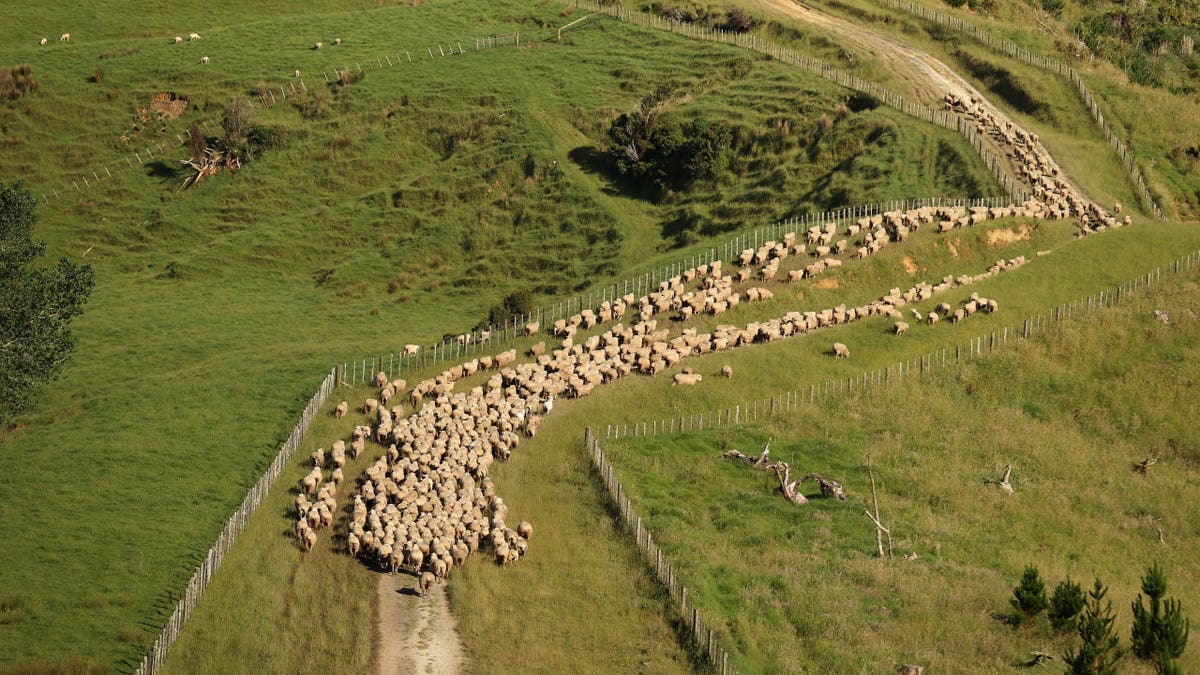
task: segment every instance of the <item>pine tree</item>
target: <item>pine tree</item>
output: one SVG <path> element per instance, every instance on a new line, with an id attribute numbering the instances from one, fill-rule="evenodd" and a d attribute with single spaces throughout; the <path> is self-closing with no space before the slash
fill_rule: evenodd
<path id="1" fill-rule="evenodd" d="M 1132 652 L 1139 658 L 1158 662 L 1160 672 L 1171 672 L 1170 668 L 1177 668 L 1172 661 L 1181 655 L 1188 641 L 1189 623 L 1182 615 L 1180 601 L 1164 599 L 1167 589 L 1165 576 L 1155 563 L 1142 578 L 1142 590 L 1149 600 L 1149 609 L 1143 603 L 1143 598 L 1140 594 L 1132 607 L 1134 618 L 1131 637 Z"/>
<path id="2" fill-rule="evenodd" d="M 1088 593 L 1090 599 L 1083 614 L 1078 623 L 1078 632 L 1082 642 L 1078 649 L 1068 653 L 1063 657 L 1068 666 L 1068 672 L 1074 675 L 1116 675 L 1116 663 L 1122 655 L 1119 646 L 1119 640 L 1113 631 L 1114 616 L 1111 610 L 1111 602 L 1101 604 L 1107 592 L 1100 580 L 1096 578 L 1093 590 Z"/>
<path id="3" fill-rule="evenodd" d="M 1086 597 L 1079 584 L 1072 582 L 1069 578 L 1057 585 L 1050 599 L 1050 605 L 1048 611 L 1048 617 L 1052 625 L 1056 630 L 1063 631 L 1071 630 L 1075 627 L 1076 619 L 1086 604 Z"/>
<path id="4" fill-rule="evenodd" d="M 1032 618 L 1045 609 L 1048 604 L 1045 591 L 1045 587 L 1035 566 L 1030 565 L 1025 568 L 1021 581 L 1013 590 L 1014 597 L 1009 601 L 1015 609 L 1022 613 L 1028 618 Z"/>

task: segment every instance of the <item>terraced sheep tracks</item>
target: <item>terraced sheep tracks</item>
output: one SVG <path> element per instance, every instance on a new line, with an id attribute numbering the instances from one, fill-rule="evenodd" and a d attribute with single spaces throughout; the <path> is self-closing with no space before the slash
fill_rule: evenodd
<path id="1" fill-rule="evenodd" d="M 406 574 L 379 574 L 376 593 L 375 648 L 374 675 L 406 675 L 417 673 L 424 675 L 448 675 L 462 672 L 466 660 L 465 652 L 457 636 L 456 625 L 446 597 L 444 584 L 437 584 L 426 597 L 419 597 L 416 577 Z"/>

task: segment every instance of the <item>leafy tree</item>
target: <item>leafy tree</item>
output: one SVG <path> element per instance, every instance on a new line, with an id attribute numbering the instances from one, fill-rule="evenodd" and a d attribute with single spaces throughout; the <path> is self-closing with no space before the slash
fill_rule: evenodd
<path id="1" fill-rule="evenodd" d="M 1029 619 L 1046 609 L 1048 604 L 1045 591 L 1045 587 L 1035 566 L 1029 565 L 1025 569 L 1020 583 L 1014 588 L 1013 597 L 1010 602 L 1015 609 L 1023 614 Z"/>
<path id="2" fill-rule="evenodd" d="M 501 303 L 490 308 L 487 318 L 476 327 L 482 329 L 491 326 L 502 326 L 511 320 L 514 316 L 530 314 L 533 310 L 533 296 L 527 289 L 521 289 L 506 296 Z"/>
<path id="3" fill-rule="evenodd" d="M 45 243 L 32 240 L 32 230 L 36 222 L 36 198 L 19 182 L 9 185 L 0 181 L 0 425 L 6 425 L 17 415 L 32 408 L 39 386 L 58 377 L 76 341 L 70 330 L 70 320 L 80 314 L 94 284 L 91 265 L 80 265 L 63 258 L 51 269 L 33 264 L 45 252 Z"/>
<path id="4" fill-rule="evenodd" d="M 1069 578 L 1057 585 L 1051 597 L 1048 612 L 1048 617 L 1052 625 L 1056 630 L 1065 631 L 1075 628 L 1076 619 L 1086 604 L 1086 597 L 1079 584 L 1072 582 Z"/>
<path id="5" fill-rule="evenodd" d="M 1179 657 L 1185 649 L 1189 632 L 1189 621 L 1182 616 L 1179 600 L 1163 599 L 1168 588 L 1165 576 L 1155 563 L 1142 578 L 1142 590 L 1149 600 L 1149 609 L 1144 605 L 1141 593 L 1132 605 L 1134 619 L 1131 638 L 1132 651 L 1140 659 L 1157 661 L 1161 673 L 1166 666 L 1177 668 L 1173 661 Z"/>
<path id="6" fill-rule="evenodd" d="M 1116 675 L 1116 664 L 1122 655 L 1119 646 L 1119 640 L 1113 631 L 1114 616 L 1111 609 L 1111 602 L 1101 604 L 1107 592 L 1101 581 L 1096 579 L 1083 615 L 1079 619 L 1077 629 L 1082 642 L 1078 649 L 1068 653 L 1063 657 L 1068 667 L 1068 673 L 1075 675 Z"/>

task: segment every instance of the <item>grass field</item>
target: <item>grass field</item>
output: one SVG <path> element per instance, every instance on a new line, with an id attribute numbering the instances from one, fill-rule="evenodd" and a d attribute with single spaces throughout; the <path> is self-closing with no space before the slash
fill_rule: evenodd
<path id="1" fill-rule="evenodd" d="M 891 664 L 918 663 L 943 672 L 998 672 L 1026 663 L 1035 649 L 1060 655 L 1078 643 L 1075 635 L 1055 635 L 1044 616 L 1018 629 L 1000 620 L 1024 565 L 1035 564 L 1047 581 L 1047 590 L 1068 576 L 1088 588 L 1097 575 L 1109 585 L 1120 637 L 1127 647 L 1131 611 L 1144 569 L 1157 560 L 1190 617 L 1200 605 L 1200 569 L 1191 553 L 1197 546 L 1196 480 L 1200 457 L 1193 424 L 1200 287 L 1195 272 L 1137 296 L 1133 302 L 1051 326 L 1047 333 L 957 368 L 797 410 L 754 425 L 602 443 L 635 504 L 710 624 L 716 626 L 741 672 L 879 672 Z M 814 471 L 844 482 L 850 499 L 845 503 L 817 499 L 800 508 L 781 498 L 774 476 L 719 457 L 731 447 L 756 455 L 770 439 L 772 458 L 790 462 L 795 476 Z M 875 558 L 874 528 L 862 510 L 871 507 L 865 456 L 872 455 L 884 522 L 894 533 L 896 560 Z M 1014 497 L 982 482 L 1013 464 Z M 1132 464 L 1148 456 L 1163 457 L 1146 478 L 1132 472 Z M 1185 672 L 1200 667 L 1200 653 L 1191 648 L 1179 663 Z M 1121 672 L 1153 672 L 1130 656 L 1122 662 Z M 1168 311 L 1172 325 L 1164 327 L 1149 310 Z M 1147 516 L 1155 518 L 1166 539 L 1161 544 Z M 855 635 L 854 649 L 845 649 L 846 635 Z"/>
<path id="2" fill-rule="evenodd" d="M 672 258 L 663 226 L 682 208 L 697 211 L 715 230 L 764 223 L 816 205 L 993 189 L 981 164 L 958 138 L 879 108 L 838 118 L 824 146 L 805 146 L 808 133 L 846 92 L 747 53 L 601 21 L 557 44 L 541 41 L 561 18 L 561 4 L 493 3 L 486 9 L 450 2 L 365 9 L 325 4 L 318 13 L 282 11 L 280 5 L 220 5 L 178 12 L 169 23 L 140 8 L 134 21 L 95 18 L 91 34 L 73 27 L 71 44 L 36 46 L 41 26 L 80 22 L 67 5 L 38 5 L 6 27 L 2 63 L 31 63 L 39 91 L 0 108 L 5 148 L 0 170 L 37 188 L 57 185 L 80 170 L 120 160 L 133 148 L 172 138 L 195 120 L 218 121 L 228 99 L 285 81 L 293 68 L 312 73 L 395 51 L 495 33 L 522 31 L 528 46 L 371 72 L 351 88 L 255 113 L 258 121 L 284 131 L 284 145 L 197 189 L 179 193 L 173 159 L 42 209 L 38 231 L 56 255 L 83 256 L 97 268 L 97 289 L 76 327 L 81 341 L 65 377 L 45 392 L 39 409 L 4 435 L 1 587 L 11 610 L 0 634 L 5 661 L 51 663 L 67 657 L 127 669 L 153 637 L 199 557 L 278 447 L 326 368 L 335 361 L 467 329 L 508 291 L 525 287 L 544 299 Z M 632 105 L 654 82 L 674 79 L 693 99 L 675 110 L 724 117 L 745 130 L 742 175 L 670 203 L 656 204 L 623 195 L 601 171 L 571 158 L 602 142 L 603 120 Z M 180 120 L 125 145 L 135 111 L 160 90 L 187 94 L 193 104 Z M 128 15 L 120 2 L 94 7 L 96 18 Z M 169 45 L 171 34 L 201 32 L 198 44 Z M 312 41 L 344 39 L 339 49 L 309 50 Z M 796 136 L 785 138 L 774 124 L 785 119 Z"/>

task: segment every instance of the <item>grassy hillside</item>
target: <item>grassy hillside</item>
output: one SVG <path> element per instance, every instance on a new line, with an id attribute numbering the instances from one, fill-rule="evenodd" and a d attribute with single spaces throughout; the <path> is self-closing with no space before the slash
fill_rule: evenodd
<path id="1" fill-rule="evenodd" d="M 564 14 L 561 4 L 447 2 L 369 7 L 220 3 L 158 15 L 150 8 L 113 2 L 81 11 L 61 3 L 28 7 L 4 27 L 0 64 L 29 63 L 40 86 L 33 94 L 0 105 L 1 172 L 41 191 L 158 141 L 167 146 L 195 120 L 215 126 L 230 99 L 286 82 L 294 68 L 308 75 L 408 49 L 520 30 L 523 46 L 374 70 L 349 88 L 319 87 L 308 97 L 255 112 L 256 122 L 282 131 L 283 143 L 238 171 L 180 193 L 175 157 L 43 208 L 37 235 L 49 241 L 52 255 L 83 256 L 97 268 L 97 289 L 76 327 L 81 342 L 64 378 L 45 392 L 39 410 L 2 435 L 0 584 L 6 613 L 0 641 L 4 662 L 50 662 L 71 657 L 127 669 L 154 636 L 200 556 L 290 430 L 299 412 L 331 362 L 467 329 L 509 291 L 527 288 L 543 299 L 662 262 L 677 239 L 665 226 L 687 210 L 713 231 L 764 223 L 812 206 L 937 194 L 993 193 L 986 171 L 961 139 L 882 109 L 837 112 L 848 93 L 758 56 L 602 20 L 570 34 L 562 44 L 545 41 Z M 691 97 L 671 114 L 699 113 L 727 120 L 741 130 L 737 172 L 665 203 L 625 195 L 589 158 L 603 143 L 606 120 L 632 106 L 648 86 L 670 79 Z M 187 95 L 192 103 L 181 118 L 126 144 L 137 110 L 162 90 Z M 170 35 L 201 32 L 197 44 L 168 45 Z M 310 43 L 337 36 L 345 44 L 316 51 Z M 61 46 L 52 39 L 68 30 L 73 42 Z M 38 47 L 40 32 L 49 32 L 53 44 Z"/>
<path id="2" fill-rule="evenodd" d="M 1191 419 L 1194 415 L 1200 284 L 1194 273 L 1138 296 L 1134 302 L 1055 325 L 1045 334 L 974 362 L 901 384 L 813 406 L 751 426 L 606 442 L 605 447 L 636 507 L 668 555 L 709 623 L 718 627 L 741 672 L 877 672 L 905 662 L 953 672 L 996 672 L 1026 663 L 1035 649 L 1060 655 L 1078 642 L 1073 635 L 1055 635 L 1044 617 L 1015 629 L 1000 619 L 1025 564 L 1038 565 L 1049 590 L 1068 576 L 1088 588 L 1097 575 L 1108 584 L 1119 634 L 1127 647 L 1132 603 L 1145 568 L 1157 560 L 1189 617 L 1200 607 L 1200 569 L 1191 553 L 1198 544 L 1197 480 L 1200 456 Z M 815 471 L 844 482 L 851 499 L 844 503 L 817 499 L 799 508 L 782 499 L 772 476 L 720 458 L 726 448 L 757 454 L 769 439 L 772 458 L 788 461 L 799 475 Z M 873 527 L 862 511 L 871 504 L 865 461 L 867 453 L 873 456 L 883 518 L 894 534 L 897 559 L 875 559 Z M 983 483 L 1012 463 L 1015 496 Z M 1146 478 L 1135 474 L 1131 465 L 1147 456 L 1162 457 Z M 1191 648 L 1179 663 L 1185 672 L 1200 667 L 1200 651 Z M 1122 662 L 1121 672 L 1153 672 L 1130 656 Z M 1157 322 L 1150 309 L 1167 311 L 1171 325 Z M 845 649 L 845 635 L 855 635 L 855 649 Z"/>

